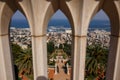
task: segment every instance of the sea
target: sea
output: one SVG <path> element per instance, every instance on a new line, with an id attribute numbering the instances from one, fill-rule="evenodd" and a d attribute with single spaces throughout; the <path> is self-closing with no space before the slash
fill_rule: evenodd
<path id="1" fill-rule="evenodd" d="M 110 31 L 110 22 L 107 20 L 93 20 L 90 22 L 89 29 L 89 30 L 93 30 L 97 29 L 102 30 Z M 67 28 L 71 28 L 71 26 L 68 20 L 64 19 L 51 19 L 48 24 L 48 28 L 50 28 L 52 26 L 53 28 L 53 26 L 57 28 L 62 27 Z M 12 21 L 11 19 L 10 26 L 10 27 L 21 28 L 29 28 L 29 24 L 28 24 L 27 20 L 18 19 L 18 20 L 13 19 Z"/>

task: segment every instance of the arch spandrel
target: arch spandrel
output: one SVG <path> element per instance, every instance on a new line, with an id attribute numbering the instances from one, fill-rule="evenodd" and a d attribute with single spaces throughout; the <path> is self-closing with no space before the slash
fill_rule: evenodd
<path id="1" fill-rule="evenodd" d="M 71 23 L 71 25 L 72 25 L 74 29 L 73 30 L 74 35 L 80 35 L 80 28 L 81 26 L 80 25 L 82 20 L 80 19 L 82 19 L 81 15 L 82 17 L 82 12 L 83 8 L 82 10 L 83 6 L 83 0 L 72 0 L 70 1 L 66 2 L 68 1 L 65 2 L 67 6 L 68 10 L 69 8 L 70 15 L 67 13 L 65 9 L 62 5 L 63 5 L 61 0 L 61 7 L 63 11 L 64 9 L 65 13 L 66 14 L 70 16 L 71 14 L 72 19 L 73 20 L 69 19 Z M 72 23 L 72 21 L 73 21 L 73 22 Z"/>
<path id="2" fill-rule="evenodd" d="M 24 1 L 22 2 L 21 0 L 19 3 L 20 5 L 23 9 L 25 13 L 27 18 L 30 22 L 29 23 L 31 27 L 31 34 L 34 35 L 43 35 L 44 34 L 42 30 L 44 30 L 42 28 L 44 27 L 42 27 L 44 24 L 44 18 L 46 15 L 47 9 L 49 13 L 50 11 L 51 10 L 48 10 L 50 4 L 51 6 L 51 2 L 46 0 L 32 0 L 28 1 L 30 0 L 26 0 Z M 57 4 L 57 0 L 54 0 L 55 3 L 56 1 L 56 3 L 55 5 L 54 3 L 55 7 L 53 8 L 57 8 L 57 5 L 56 7 Z M 49 15 L 51 14 L 47 14 Z M 31 4 L 28 4 L 29 3 Z M 30 6 L 27 6 L 28 5 Z"/>
<path id="3" fill-rule="evenodd" d="M 53 14 L 54 16 L 54 12 L 55 14 L 58 9 L 58 5 L 55 5 L 56 2 L 50 2 L 50 4 L 49 4 L 47 9 L 46 10 L 45 15 L 43 20 L 42 33 L 45 34 L 47 33 L 47 29 L 48 23 L 50 19 L 52 16 Z"/>
<path id="4" fill-rule="evenodd" d="M 119 27 L 120 25 L 120 0 L 119 1 L 115 0 L 117 1 L 114 1 L 115 6 L 118 13 L 119 21 L 118 19 L 119 23 Z M 120 37 L 120 32 L 119 35 Z"/>
<path id="5" fill-rule="evenodd" d="M 107 12 L 105 13 L 109 16 L 111 24 L 111 35 L 118 36 L 120 36 L 120 29 L 119 25 L 120 27 L 120 22 L 119 17 L 120 19 L 117 8 L 114 2 L 112 0 L 110 1 L 105 1 L 104 5 L 105 4 L 104 6 L 103 4 L 102 10 L 103 8 L 104 12 Z"/>
<path id="6" fill-rule="evenodd" d="M 0 17 L 0 33 L 1 35 L 6 34 L 10 33 L 9 32 L 9 26 L 10 20 L 15 11 L 16 10 L 11 9 L 9 6 L 9 4 L 8 6 L 5 2 L 2 6 Z"/>
<path id="7" fill-rule="evenodd" d="M 34 18 L 33 13 L 33 8 L 31 2 L 31 0 L 18 0 L 17 3 L 18 9 L 24 14 L 28 21 L 31 33 L 32 35 L 34 31 L 34 20 L 33 16 Z"/>
<path id="8" fill-rule="evenodd" d="M 84 0 L 83 14 L 82 17 L 82 22 L 81 27 L 82 25 L 81 30 L 81 34 L 83 35 L 87 35 L 87 33 L 89 26 L 90 22 L 93 17 L 100 9 L 103 3 L 103 0 L 97 1 L 98 0 L 93 0 L 87 1 L 89 0 Z"/>
<path id="9" fill-rule="evenodd" d="M 50 2 L 46 0 L 18 0 L 18 3 L 17 1 L 19 9 L 24 13 L 30 25 L 31 34 L 34 35 L 43 35 L 42 29 L 44 18 L 45 15 L 47 11 L 46 11 L 47 9 L 49 13 L 48 7 L 50 4 Z M 57 8 L 57 6 L 53 7 L 56 8 Z M 55 2 L 58 0 L 53 1 Z"/>
<path id="10" fill-rule="evenodd" d="M 66 1 L 60 1 L 60 8 L 59 6 L 60 9 L 65 15 L 68 19 L 71 25 L 72 31 L 73 36 L 75 33 L 75 28 L 74 30 L 75 27 L 73 19 L 72 12 L 70 10 L 69 6 L 68 6 Z"/>
<path id="11" fill-rule="evenodd" d="M 73 18 L 73 20 L 75 31 L 75 35 L 83 36 L 87 35 L 87 31 L 89 23 L 91 19 L 95 14 L 96 13 L 98 12 L 100 8 L 102 3 L 103 3 L 104 0 L 99 1 L 95 0 L 89 0 L 91 1 L 85 0 L 73 0 L 65 3 L 67 4 L 67 5 L 70 11 Z"/>

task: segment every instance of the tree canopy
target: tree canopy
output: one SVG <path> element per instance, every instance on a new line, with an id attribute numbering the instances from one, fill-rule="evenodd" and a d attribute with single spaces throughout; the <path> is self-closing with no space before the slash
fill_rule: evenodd
<path id="1" fill-rule="evenodd" d="M 87 47 L 86 63 L 86 76 L 88 79 L 91 78 L 95 79 L 96 78 L 101 78 L 96 80 L 104 80 L 105 78 L 105 73 L 107 65 L 107 63 L 108 49 L 106 48 L 100 46 L 102 45 L 98 44 L 94 44 L 96 45 L 91 45 Z"/>
<path id="2" fill-rule="evenodd" d="M 47 51 L 50 55 L 53 51 L 54 52 L 55 49 L 54 42 L 50 41 L 51 42 L 47 43 Z"/>

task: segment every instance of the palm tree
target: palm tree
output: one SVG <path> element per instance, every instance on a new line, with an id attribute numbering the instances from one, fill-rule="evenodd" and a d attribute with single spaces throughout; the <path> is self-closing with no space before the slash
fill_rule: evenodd
<path id="1" fill-rule="evenodd" d="M 23 50 L 19 45 L 12 43 L 11 44 L 11 49 L 13 56 L 14 65 L 15 65 L 15 61 L 18 59 L 18 55 L 23 52 Z"/>
<path id="2" fill-rule="evenodd" d="M 102 75 L 104 71 L 105 74 L 106 69 L 107 57 L 108 53 L 108 49 L 107 49 L 103 47 L 102 48 L 100 44 L 94 44 L 96 45 L 91 45 L 87 47 L 86 63 L 86 76 L 88 76 L 95 77 L 95 78 L 101 75 L 99 74 L 101 73 Z"/>
<path id="3" fill-rule="evenodd" d="M 33 75 L 33 70 L 32 57 L 32 51 L 30 47 L 29 49 L 25 49 L 22 54 L 21 52 L 18 56 L 18 58 L 15 62 L 18 67 L 21 72 L 22 70 L 25 74 L 29 75 Z"/>

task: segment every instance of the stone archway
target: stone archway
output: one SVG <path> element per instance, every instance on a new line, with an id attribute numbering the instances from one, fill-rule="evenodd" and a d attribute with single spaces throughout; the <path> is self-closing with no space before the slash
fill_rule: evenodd
<path id="1" fill-rule="evenodd" d="M 12 3 L 8 1 L 9 2 L 0 2 L 1 6 L 0 7 L 1 12 L 0 13 L 0 50 L 1 48 L 0 53 L 1 58 L 0 59 L 1 59 L 0 62 L 1 66 L 0 67 L 0 79 L 5 80 L 15 80 L 14 72 L 13 67 L 12 55 L 11 53 L 9 39 L 9 26 L 12 15 L 15 13 L 18 8 L 15 2 Z"/>
<path id="2" fill-rule="evenodd" d="M 119 44 L 120 29 L 120 22 L 119 24 L 120 20 L 117 8 L 114 2 L 114 1 L 111 0 L 110 2 L 106 1 L 105 2 L 106 5 L 103 5 L 102 9 L 103 7 L 103 9 L 109 17 L 110 18 L 111 26 L 111 36 L 110 45 L 110 49 L 108 59 L 108 65 L 106 75 L 106 80 L 119 80 L 119 72 L 120 68 L 118 67 L 120 67 L 119 62 L 120 57 L 119 56 L 119 52 L 120 54 L 119 50 L 119 46 L 120 42 Z"/>
<path id="3" fill-rule="evenodd" d="M 63 1 L 62 5 L 59 3 L 56 4 L 56 1 L 53 1 L 52 3 L 51 1 L 47 9 L 44 17 L 42 29 L 43 29 L 42 32 L 43 30 L 43 35 L 46 34 L 48 22 L 50 18 L 51 18 L 54 13 L 56 13 L 56 11 L 60 9 L 65 15 L 68 19 L 69 20 L 71 25 L 72 25 L 72 29 L 73 33 L 71 34 L 74 34 L 74 27 L 73 18 L 71 13 L 66 3 Z M 61 5 L 63 7 L 58 7 Z M 64 8 L 63 6 L 64 4 Z M 45 41 L 45 38 L 44 39 Z M 72 54 L 73 54 L 73 53 L 72 52 Z"/>
<path id="4" fill-rule="evenodd" d="M 71 13 L 66 3 L 65 2 L 64 0 L 62 4 L 58 3 L 55 1 L 54 1 L 50 3 L 45 13 L 45 14 L 43 22 L 43 27 L 42 25 L 43 29 L 42 27 L 43 30 L 42 30 L 44 34 L 46 34 L 47 26 L 50 19 L 53 14 L 57 12 L 56 11 L 60 10 L 59 9 L 63 12 L 70 22 L 70 23 L 72 26 L 73 34 L 74 32 L 74 27 L 73 18 Z M 61 5 L 63 7 L 58 7 Z M 56 5 L 56 3 L 57 3 L 57 4 Z"/>
<path id="5" fill-rule="evenodd" d="M 110 42 L 110 35 L 111 30 L 110 26 L 111 28 L 110 20 L 106 13 L 101 9 L 98 13 L 95 14 L 90 23 L 89 26 L 87 38 L 87 42 L 86 46 L 87 44 L 86 51 L 86 66 L 85 73 L 86 71 L 85 79 L 89 79 L 89 78 L 97 80 L 101 79 L 101 80 L 105 79 L 106 75 L 105 77 L 106 72 L 108 57 Z"/>
<path id="6" fill-rule="evenodd" d="M 90 19 L 99 9 L 103 9 L 108 15 L 110 18 L 112 27 L 111 44 L 111 48 L 109 57 L 108 66 L 107 79 L 110 80 L 119 80 L 119 66 L 118 64 L 120 63 L 119 60 L 120 56 L 119 55 L 120 51 L 119 50 L 120 45 L 119 47 L 120 42 L 119 38 L 120 34 L 119 20 L 120 20 L 118 12 L 119 12 L 119 1 L 107 0 L 100 0 L 102 1 L 96 0 L 89 0 L 91 1 L 85 0 L 74 0 L 68 1 L 56 0 L 47 1 L 49 0 L 17 0 L 17 2 L 14 1 L 16 0 L 4 0 L 6 1 L 0 0 L 0 48 L 0 53 L 1 58 L 0 59 L 0 63 L 4 65 L 1 65 L 0 68 L 0 76 L 1 80 L 14 80 L 12 73 L 13 73 L 12 69 L 12 65 L 10 51 L 8 35 L 9 33 L 8 31 L 9 27 L 9 22 L 11 17 L 18 8 L 18 6 L 21 7 L 27 18 L 31 27 L 33 49 L 33 53 L 34 71 L 35 75 L 34 79 L 38 79 L 38 77 L 42 76 L 46 78 L 47 78 L 47 61 L 46 54 L 47 56 L 46 47 L 46 38 L 45 36 L 46 32 L 46 28 L 49 18 L 59 9 L 60 9 L 65 13 L 74 29 L 73 28 L 74 38 L 74 48 L 73 53 L 74 51 L 73 66 L 74 64 L 73 71 L 73 75 L 72 73 L 73 78 L 71 79 L 76 80 L 80 80 L 78 79 L 84 80 L 84 65 L 85 61 L 86 41 L 86 35 L 88 26 Z M 101 2 L 103 2 L 104 3 L 99 6 L 100 1 Z M 41 63 L 41 64 L 38 63 L 42 62 Z M 117 9 L 116 7 L 117 5 Z M 40 51 L 41 49 L 41 53 Z M 80 64 L 81 62 L 81 66 Z M 112 63 L 112 67 L 111 65 Z"/>
<path id="7" fill-rule="evenodd" d="M 9 25 L 10 19 L 13 14 L 15 11 L 15 9 L 11 9 L 10 5 L 6 3 L 2 3 L 0 17 L 0 50 L 1 48 L 0 53 L 1 58 L 0 59 L 1 59 L 0 62 L 1 66 L 0 67 L 0 78 L 3 80 L 9 80 L 7 79 L 11 80 L 14 80 L 13 69 L 11 55 L 10 51 L 9 38 Z"/>
<path id="8" fill-rule="evenodd" d="M 114 2 L 115 1 L 110 0 L 112 1 L 103 1 L 101 6 L 98 7 L 98 12 L 100 9 L 104 9 L 103 10 L 108 16 L 110 20 L 111 24 L 111 34 L 110 49 L 108 59 L 108 63 L 107 67 L 106 78 L 108 80 L 119 80 L 119 68 L 117 64 L 119 64 L 119 60 L 118 62 L 119 58 L 119 43 L 120 45 L 119 40 L 120 31 L 118 30 L 120 30 L 119 27 L 120 29 L 119 24 L 120 26 L 119 21 L 119 16 L 117 8 Z M 94 16 L 96 12 L 95 12 L 91 15 L 91 19 L 93 15 Z"/>

